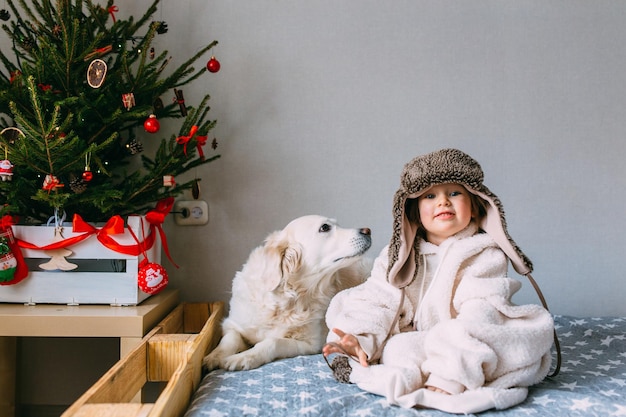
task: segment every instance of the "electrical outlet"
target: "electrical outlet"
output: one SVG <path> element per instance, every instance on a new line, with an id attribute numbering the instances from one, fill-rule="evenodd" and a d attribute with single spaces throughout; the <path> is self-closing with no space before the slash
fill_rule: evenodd
<path id="1" fill-rule="evenodd" d="M 174 205 L 174 218 L 177 225 L 186 226 L 207 224 L 209 220 L 209 210 L 208 203 L 203 200 L 183 200 L 181 201 L 176 201 Z"/>

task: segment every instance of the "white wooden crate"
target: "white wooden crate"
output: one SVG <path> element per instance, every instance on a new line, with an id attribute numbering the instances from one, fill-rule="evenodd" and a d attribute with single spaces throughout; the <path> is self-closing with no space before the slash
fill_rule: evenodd
<path id="1" fill-rule="evenodd" d="M 144 255 L 135 256 L 119 253 L 104 246 L 94 234 L 79 243 L 68 247 L 73 253 L 65 258 L 70 262 L 78 264 L 79 268 L 69 271 L 45 271 L 36 266 L 45 262 L 51 258 L 41 250 L 23 248 L 22 252 L 26 261 L 29 265 L 29 275 L 17 284 L 0 286 L 0 302 L 36 304 L 40 303 L 63 304 L 92 304 L 135 305 L 151 296 L 139 289 L 137 282 L 138 266 Z M 55 226 L 18 226 L 13 226 L 14 237 L 41 247 L 53 242 Z M 127 225 L 132 229 L 139 240 L 143 240 L 143 233 L 149 233 L 150 226 L 143 216 L 128 216 Z M 124 233 L 111 236 L 119 245 L 136 245 L 137 242 L 126 227 Z M 161 263 L 161 245 L 158 236 L 151 249 L 146 252 L 150 262 Z M 66 239 L 83 234 L 72 232 L 72 226 L 64 227 L 63 237 Z"/>

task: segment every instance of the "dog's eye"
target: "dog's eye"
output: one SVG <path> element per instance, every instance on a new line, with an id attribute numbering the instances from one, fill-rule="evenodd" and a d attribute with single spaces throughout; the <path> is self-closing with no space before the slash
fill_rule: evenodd
<path id="1" fill-rule="evenodd" d="M 332 226 L 328 224 L 322 224 L 319 230 L 320 233 L 324 233 L 329 232 L 332 228 Z"/>

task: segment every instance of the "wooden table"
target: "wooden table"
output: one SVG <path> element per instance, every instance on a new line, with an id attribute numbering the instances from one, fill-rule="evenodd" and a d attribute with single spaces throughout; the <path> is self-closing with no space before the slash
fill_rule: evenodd
<path id="1" fill-rule="evenodd" d="M 77 306 L 57 305 L 44 305 L 0 304 L 0 416 L 15 416 L 16 389 L 17 337 L 111 337 L 120 339 L 120 359 L 140 343 L 142 338 L 172 310 L 179 304 L 179 291 L 174 289 L 166 289 L 158 294 L 149 298 L 137 306 L 116 307 L 104 305 L 81 305 Z"/>

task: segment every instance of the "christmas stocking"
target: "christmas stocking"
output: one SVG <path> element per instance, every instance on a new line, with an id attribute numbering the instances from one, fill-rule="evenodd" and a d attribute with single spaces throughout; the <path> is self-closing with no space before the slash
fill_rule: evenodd
<path id="1" fill-rule="evenodd" d="M 20 249 L 13 235 L 11 226 L 0 227 L 0 285 L 10 285 L 18 283 L 28 275 L 28 269 Z"/>

